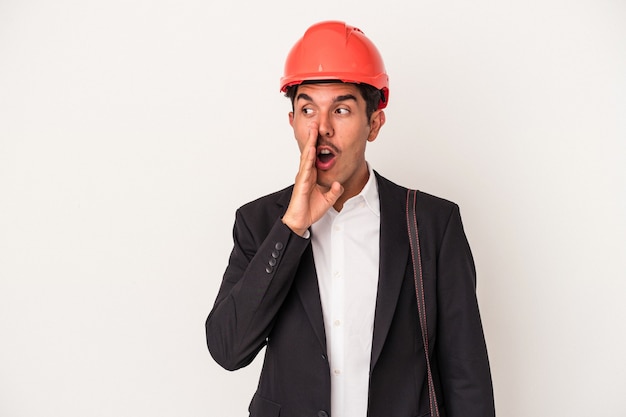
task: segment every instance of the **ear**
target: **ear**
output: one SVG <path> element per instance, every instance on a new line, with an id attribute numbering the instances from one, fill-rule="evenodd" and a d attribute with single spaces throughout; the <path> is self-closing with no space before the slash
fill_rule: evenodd
<path id="1" fill-rule="evenodd" d="M 369 142 L 373 142 L 376 138 L 381 128 L 385 123 L 386 119 L 385 114 L 383 110 L 377 110 L 370 116 L 370 132 L 367 139 Z"/>
<path id="2" fill-rule="evenodd" d="M 289 123 L 292 128 L 293 128 L 294 114 L 293 112 L 289 112 Z"/>

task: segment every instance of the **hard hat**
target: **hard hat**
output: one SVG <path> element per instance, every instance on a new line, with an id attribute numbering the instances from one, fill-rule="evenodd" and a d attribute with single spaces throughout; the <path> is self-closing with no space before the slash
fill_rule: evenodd
<path id="1" fill-rule="evenodd" d="M 360 29 L 339 21 L 325 21 L 312 25 L 292 48 L 287 57 L 284 69 L 284 73 L 280 81 L 280 92 L 285 92 L 287 87 L 300 84 L 306 81 L 338 80 L 343 82 L 360 83 L 368 84 L 382 91 L 383 96 L 379 105 L 379 109 L 386 107 L 389 93 L 388 79 L 382 58 L 377 48 L 365 35 Z"/>

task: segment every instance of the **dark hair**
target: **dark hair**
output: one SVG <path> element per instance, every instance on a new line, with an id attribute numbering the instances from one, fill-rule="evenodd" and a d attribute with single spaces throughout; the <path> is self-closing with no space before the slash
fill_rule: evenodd
<path id="1" fill-rule="evenodd" d="M 370 116 L 378 109 L 380 102 L 384 97 L 382 91 L 368 84 L 360 83 L 347 83 L 354 85 L 358 88 L 360 93 L 366 104 L 366 114 L 369 125 Z M 298 87 L 298 85 L 293 85 L 286 88 L 285 95 L 287 97 L 291 100 L 293 110 L 294 103 Z M 340 82 L 342 81 L 329 80 L 327 81 L 322 81 L 306 82 L 302 84 L 307 84 L 326 82 Z"/>

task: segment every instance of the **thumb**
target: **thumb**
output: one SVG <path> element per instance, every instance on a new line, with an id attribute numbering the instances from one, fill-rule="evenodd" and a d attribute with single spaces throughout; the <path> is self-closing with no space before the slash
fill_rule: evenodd
<path id="1" fill-rule="evenodd" d="M 326 200 L 331 206 L 334 205 L 341 195 L 343 194 L 344 190 L 343 186 L 338 182 L 336 180 L 331 186 L 331 187 L 325 194 L 325 198 Z"/>

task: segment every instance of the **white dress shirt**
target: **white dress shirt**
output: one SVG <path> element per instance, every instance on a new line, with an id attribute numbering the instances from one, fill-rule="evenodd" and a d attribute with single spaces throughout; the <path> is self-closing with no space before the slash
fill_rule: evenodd
<path id="1" fill-rule="evenodd" d="M 374 317 L 378 283 L 380 214 L 378 189 L 373 170 L 368 166 L 370 178 L 360 193 L 346 201 L 340 213 L 332 208 L 317 222 L 311 226 L 311 238 L 323 312 L 331 377 L 331 417 L 367 417 L 369 375 Z"/>

